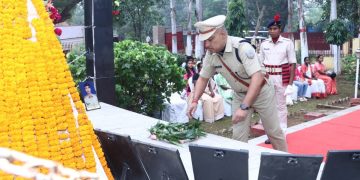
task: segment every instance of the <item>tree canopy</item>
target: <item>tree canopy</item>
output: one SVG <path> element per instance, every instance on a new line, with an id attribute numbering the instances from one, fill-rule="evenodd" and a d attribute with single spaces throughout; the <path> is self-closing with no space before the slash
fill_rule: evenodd
<path id="1" fill-rule="evenodd" d="M 256 4 L 257 2 L 260 6 L 260 10 L 262 5 L 266 7 L 263 18 L 260 23 L 262 27 L 266 27 L 267 23 L 271 20 L 272 20 L 275 14 L 279 13 L 280 15 L 283 26 L 283 28 L 286 26 L 287 22 L 287 17 L 288 9 L 287 4 L 288 6 L 287 0 L 247 0 L 245 1 L 246 13 L 246 17 L 241 21 L 247 21 L 249 29 L 253 30 L 255 28 L 259 14 L 259 10 Z"/>
<path id="2" fill-rule="evenodd" d="M 120 8 L 122 22 L 124 22 L 127 27 L 122 31 L 125 35 L 131 39 L 139 40 L 140 41 L 144 41 L 146 36 L 152 34 L 152 26 L 163 23 L 163 20 L 160 13 L 159 13 L 158 9 L 164 5 L 165 0 L 145 0 L 147 1 L 139 0 L 132 0 L 130 1 L 121 1 Z M 124 24 L 115 24 L 119 22 L 114 22 L 115 27 L 117 25 L 121 26 Z"/>
<path id="3" fill-rule="evenodd" d="M 77 4 L 78 4 L 83 1 L 81 0 L 57 0 L 53 1 L 54 6 L 58 9 L 62 17 L 61 21 L 59 22 L 63 22 L 71 18 L 75 8 L 76 8 Z"/>
<path id="4" fill-rule="evenodd" d="M 244 2 L 243 0 L 230 0 L 228 10 L 227 17 L 225 22 L 225 26 L 228 31 L 229 34 L 233 36 L 243 37 L 244 35 L 244 31 L 247 30 L 247 21 L 244 21 L 245 17 L 245 13 Z"/>
<path id="5" fill-rule="evenodd" d="M 326 31 L 325 36 L 327 43 L 332 44 L 338 45 L 339 46 L 343 44 L 350 39 L 351 35 L 349 32 L 348 28 L 343 20 L 338 19 L 331 21 L 326 27 Z"/>
<path id="6" fill-rule="evenodd" d="M 359 27 L 360 25 L 360 0 L 338 0 L 337 3 L 337 17 L 344 20 L 349 24 L 348 28 L 353 36 L 357 36 Z M 329 0 L 324 0 L 323 7 L 322 21 L 327 23 L 328 21 L 329 23 L 331 1 Z"/>

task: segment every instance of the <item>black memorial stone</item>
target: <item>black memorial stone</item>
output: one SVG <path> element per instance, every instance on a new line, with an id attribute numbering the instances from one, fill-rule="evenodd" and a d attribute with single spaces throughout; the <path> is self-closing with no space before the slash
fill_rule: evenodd
<path id="1" fill-rule="evenodd" d="M 233 150 L 221 148 L 208 147 L 197 145 L 190 145 L 189 148 L 191 155 L 192 162 L 193 166 L 193 170 L 195 179 L 204 180 L 248 180 L 248 150 Z"/>
<path id="2" fill-rule="evenodd" d="M 321 155 L 315 155 L 311 156 L 305 155 L 281 154 L 262 153 L 261 156 L 261 160 L 258 180 L 270 180 L 268 179 L 275 180 L 316 180 L 323 158 Z"/>
<path id="3" fill-rule="evenodd" d="M 120 180 L 147 180 L 149 179 L 143 166 L 138 156 L 129 136 L 124 136 L 111 133 L 99 130 L 94 130 L 99 139 L 104 153 L 109 167 L 115 179 Z"/>

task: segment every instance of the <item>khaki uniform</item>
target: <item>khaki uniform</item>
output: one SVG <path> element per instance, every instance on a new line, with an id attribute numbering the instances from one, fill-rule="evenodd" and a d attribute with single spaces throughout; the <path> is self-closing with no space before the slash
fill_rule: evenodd
<path id="1" fill-rule="evenodd" d="M 276 107 L 275 94 L 273 86 L 267 83 L 265 83 L 260 92 L 253 105 L 252 104 L 248 114 L 245 120 L 233 125 L 233 138 L 245 142 L 247 142 L 250 129 L 250 122 L 251 116 L 254 110 L 258 112 L 262 120 L 266 132 L 275 149 L 285 151 L 287 151 L 287 146 L 284 135 L 280 127 L 278 119 L 278 115 Z M 254 49 L 249 43 L 238 43 L 243 39 L 229 36 L 228 37 L 223 56 L 224 63 L 241 79 L 249 83 L 253 74 L 259 71 L 265 74 L 265 69 L 258 59 Z M 212 54 L 207 51 L 203 64 L 203 68 L 200 73 L 200 76 L 204 78 L 210 78 L 217 72 L 224 76 L 233 90 L 234 90 L 234 96 L 232 104 L 233 115 L 237 109 L 238 109 L 246 94 L 248 88 L 234 78 L 222 64 L 219 58 L 220 54 Z M 242 61 L 242 64 L 236 59 L 235 48 L 238 48 L 240 57 Z"/>
<path id="2" fill-rule="evenodd" d="M 296 63 L 296 57 L 293 43 L 290 39 L 284 38 L 280 36 L 277 42 L 274 44 L 271 38 L 267 39 L 261 44 L 260 49 L 260 59 L 263 64 L 268 65 L 273 65 L 278 66 L 276 65 L 291 64 Z M 279 116 L 280 125 L 284 132 L 285 133 L 287 126 L 287 112 L 288 114 L 286 103 L 286 96 L 284 95 L 287 85 L 283 83 L 282 75 L 269 75 L 269 79 L 274 86 L 275 90 L 277 105 Z M 281 68 L 267 68 L 267 72 L 276 72 L 280 73 L 282 72 Z"/>

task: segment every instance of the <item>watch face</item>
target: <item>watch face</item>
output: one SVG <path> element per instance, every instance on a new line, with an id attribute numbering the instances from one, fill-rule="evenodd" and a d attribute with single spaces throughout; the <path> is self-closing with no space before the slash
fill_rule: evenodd
<path id="1" fill-rule="evenodd" d="M 248 110 L 250 108 L 245 104 L 241 104 L 240 107 L 242 110 Z"/>

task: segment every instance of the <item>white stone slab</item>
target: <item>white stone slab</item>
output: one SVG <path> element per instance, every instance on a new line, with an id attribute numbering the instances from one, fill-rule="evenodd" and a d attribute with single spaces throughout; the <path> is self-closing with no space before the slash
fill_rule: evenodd
<path id="1" fill-rule="evenodd" d="M 149 139 L 150 134 L 148 130 L 151 126 L 155 125 L 159 120 L 146 116 L 129 111 L 113 106 L 101 102 L 101 109 L 86 112 L 93 124 L 95 129 L 106 131 L 116 134 L 125 135 L 130 135 L 132 139 L 165 147 L 178 149 L 186 171 L 189 177 L 189 180 L 194 180 L 193 170 L 192 169 L 191 157 L 188 146 L 190 144 L 186 143 L 179 146 L 159 141 Z M 282 152 L 242 142 L 219 136 L 211 134 L 206 134 L 208 135 L 192 142 L 191 143 L 206 146 L 233 149 L 237 150 L 241 149 L 249 151 L 249 180 L 257 180 L 259 169 L 261 152 L 284 153 Z"/>

